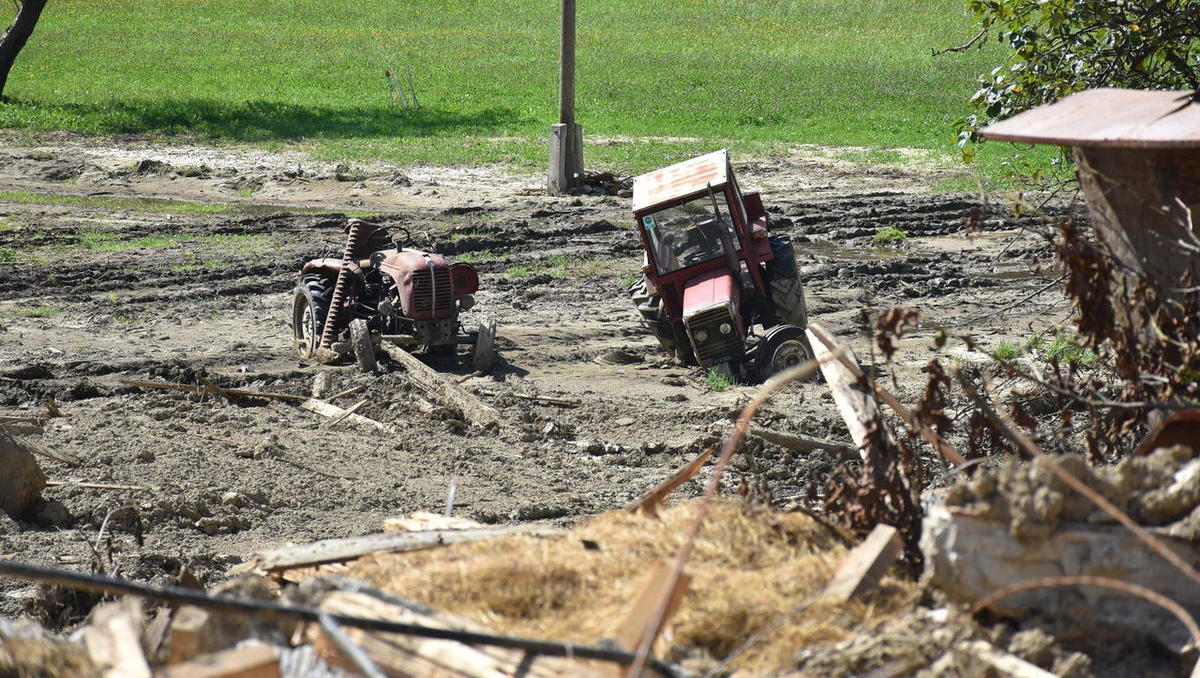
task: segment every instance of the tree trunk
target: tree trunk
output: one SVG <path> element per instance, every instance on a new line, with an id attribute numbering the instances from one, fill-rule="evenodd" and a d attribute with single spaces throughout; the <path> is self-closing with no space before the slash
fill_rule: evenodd
<path id="1" fill-rule="evenodd" d="M 18 54 L 25 45 L 33 31 L 48 0 L 22 0 L 17 15 L 9 28 L 0 39 L 0 97 L 2 97 L 9 72 Z"/>

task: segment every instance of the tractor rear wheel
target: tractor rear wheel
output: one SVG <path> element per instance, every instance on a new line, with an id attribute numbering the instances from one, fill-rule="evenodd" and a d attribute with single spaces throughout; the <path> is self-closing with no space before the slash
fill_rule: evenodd
<path id="1" fill-rule="evenodd" d="M 769 290 L 777 321 L 782 324 L 794 325 L 802 328 L 807 326 L 807 312 L 803 289 L 798 273 L 793 248 L 789 237 L 785 235 L 770 235 L 769 241 L 774 257 L 766 265 Z"/>
<path id="2" fill-rule="evenodd" d="M 308 359 L 315 357 L 319 348 L 323 329 L 329 309 L 334 282 L 323 276 L 315 274 L 309 274 L 301 277 L 296 286 L 293 306 L 292 321 L 295 349 L 301 358 Z"/>
<path id="3" fill-rule="evenodd" d="M 351 321 L 349 326 L 351 347 L 361 372 L 374 372 L 378 366 L 375 348 L 369 327 L 366 320 L 360 318 Z"/>
<path id="4" fill-rule="evenodd" d="M 649 293 L 645 277 L 629 286 L 628 293 L 643 321 L 660 344 L 663 351 L 675 357 L 685 364 L 691 364 L 696 361 L 681 322 L 672 323 L 667 317 L 662 298 Z"/>

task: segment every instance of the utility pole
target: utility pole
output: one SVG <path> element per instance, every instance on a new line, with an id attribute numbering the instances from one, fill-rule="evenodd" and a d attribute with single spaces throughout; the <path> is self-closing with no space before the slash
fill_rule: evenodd
<path id="1" fill-rule="evenodd" d="M 551 130 L 548 189 L 552 193 L 562 193 L 580 184 L 583 176 L 582 128 L 575 122 L 574 110 L 575 90 L 575 0 L 562 0 L 561 17 L 559 96 L 559 122 L 553 125 Z"/>

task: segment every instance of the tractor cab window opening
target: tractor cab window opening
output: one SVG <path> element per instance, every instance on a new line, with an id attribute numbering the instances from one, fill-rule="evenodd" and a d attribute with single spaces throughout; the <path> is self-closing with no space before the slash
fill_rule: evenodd
<path id="1" fill-rule="evenodd" d="M 656 267 L 660 275 L 725 256 L 712 207 L 712 201 L 707 194 L 691 201 L 655 212 L 642 218 L 642 225 L 648 235 Z M 741 245 L 732 223 L 732 219 L 724 193 L 715 193 L 721 222 L 727 230 L 735 248 L 740 251 Z"/>

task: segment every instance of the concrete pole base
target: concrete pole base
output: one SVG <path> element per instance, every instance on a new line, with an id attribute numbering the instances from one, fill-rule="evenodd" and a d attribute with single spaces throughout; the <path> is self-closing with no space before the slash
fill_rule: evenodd
<path id="1" fill-rule="evenodd" d="M 584 176 L 583 161 L 582 127 L 575 123 L 558 123 L 551 126 L 548 182 L 548 193 L 561 194 L 581 184 Z"/>

